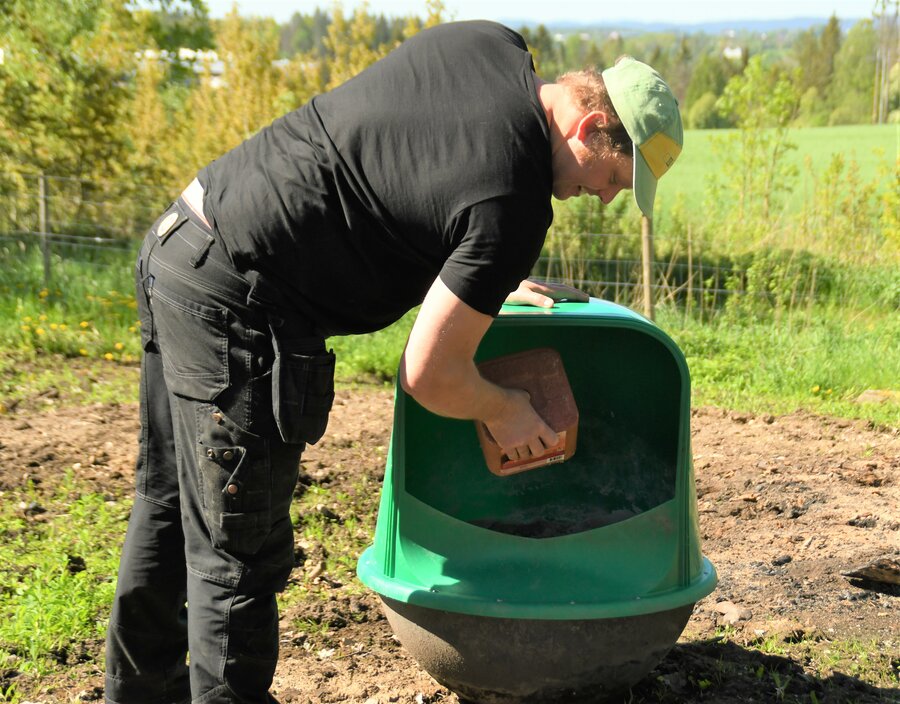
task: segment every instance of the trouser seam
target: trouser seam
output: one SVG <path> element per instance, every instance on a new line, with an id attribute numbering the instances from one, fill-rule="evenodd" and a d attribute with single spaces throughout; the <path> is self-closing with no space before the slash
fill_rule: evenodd
<path id="1" fill-rule="evenodd" d="M 239 569 L 238 576 L 233 580 L 225 580 L 215 575 L 200 571 L 188 564 L 187 569 L 189 572 L 203 581 L 215 584 L 230 589 L 236 589 L 239 583 L 241 573 Z"/>
<path id="2" fill-rule="evenodd" d="M 158 506 L 168 509 L 176 510 L 180 508 L 180 505 L 173 504 L 156 499 L 140 491 L 135 491 L 135 497 Z"/>

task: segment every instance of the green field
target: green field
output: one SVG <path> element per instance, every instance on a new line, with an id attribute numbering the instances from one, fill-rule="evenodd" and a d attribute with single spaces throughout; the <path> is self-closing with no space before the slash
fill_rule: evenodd
<path id="1" fill-rule="evenodd" d="M 893 164 L 900 156 L 900 124 L 890 125 L 864 125 L 802 128 L 789 131 L 787 139 L 798 146 L 787 158 L 799 168 L 800 177 L 791 202 L 793 208 L 799 207 L 805 189 L 810 187 L 810 176 L 805 165 L 808 157 L 815 173 L 820 173 L 827 168 L 833 155 L 841 153 L 848 162 L 853 159 L 858 165 L 862 182 L 868 182 L 882 177 L 882 169 Z M 670 175 L 660 181 L 657 197 L 657 206 L 660 211 L 660 220 L 664 219 L 666 211 L 681 198 L 689 210 L 699 214 L 711 176 L 730 168 L 725 158 L 714 154 L 712 146 L 713 139 L 736 133 L 735 130 L 687 130 L 685 134 L 684 149 Z"/>

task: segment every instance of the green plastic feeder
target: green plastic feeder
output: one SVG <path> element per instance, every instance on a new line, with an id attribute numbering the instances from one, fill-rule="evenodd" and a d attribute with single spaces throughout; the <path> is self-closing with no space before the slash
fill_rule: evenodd
<path id="1" fill-rule="evenodd" d="M 441 418 L 425 410 L 397 387 L 392 437 L 374 542 L 358 560 L 358 577 L 381 596 L 387 616 L 402 643 L 429 673 L 469 702 L 502 703 L 592 701 L 630 686 L 652 669 L 678 639 L 696 602 L 715 588 L 716 570 L 701 553 L 691 455 L 689 374 L 682 352 L 660 328 L 625 307 L 594 299 L 587 303 L 559 303 L 551 310 L 506 305 L 479 347 L 476 362 L 543 346 L 559 351 L 580 413 L 576 455 L 566 462 L 501 478 L 487 470 L 472 422 Z"/>

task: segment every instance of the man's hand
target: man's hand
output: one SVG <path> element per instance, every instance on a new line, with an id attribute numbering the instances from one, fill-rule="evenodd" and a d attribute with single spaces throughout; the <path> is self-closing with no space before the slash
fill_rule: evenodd
<path id="1" fill-rule="evenodd" d="M 562 284 L 550 283 L 544 283 L 526 279 L 520 283 L 518 288 L 507 296 L 505 303 L 516 305 L 529 305 L 546 308 L 552 307 L 556 301 L 563 300 L 579 302 L 587 302 L 589 298 L 588 294 L 573 287 Z"/>
<path id="2" fill-rule="evenodd" d="M 484 379 L 478 371 L 473 358 L 479 343 L 492 322 L 492 318 L 471 308 L 461 300 L 438 278 L 426 296 L 411 332 L 400 363 L 399 375 L 402 388 L 421 405 L 432 412 L 446 417 L 476 419 L 484 422 L 503 451 L 512 459 L 543 454 L 543 448 L 555 445 L 559 437 L 531 406 L 529 394 L 523 390 L 502 388 Z"/>
<path id="3" fill-rule="evenodd" d="M 559 442 L 559 436 L 537 413 L 531 405 L 529 393 L 520 389 L 505 389 L 508 398 L 497 415 L 483 420 L 490 433 L 505 455 L 511 460 L 523 459 L 542 455 L 548 447 L 552 447 Z"/>

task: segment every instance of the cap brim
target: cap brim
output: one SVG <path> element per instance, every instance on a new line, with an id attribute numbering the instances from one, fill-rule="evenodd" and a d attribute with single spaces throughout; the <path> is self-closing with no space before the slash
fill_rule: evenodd
<path id="1" fill-rule="evenodd" d="M 633 159 L 633 192 L 635 201 L 643 214 L 650 219 L 653 215 L 653 208 L 658 182 L 637 146 L 635 144 Z"/>

